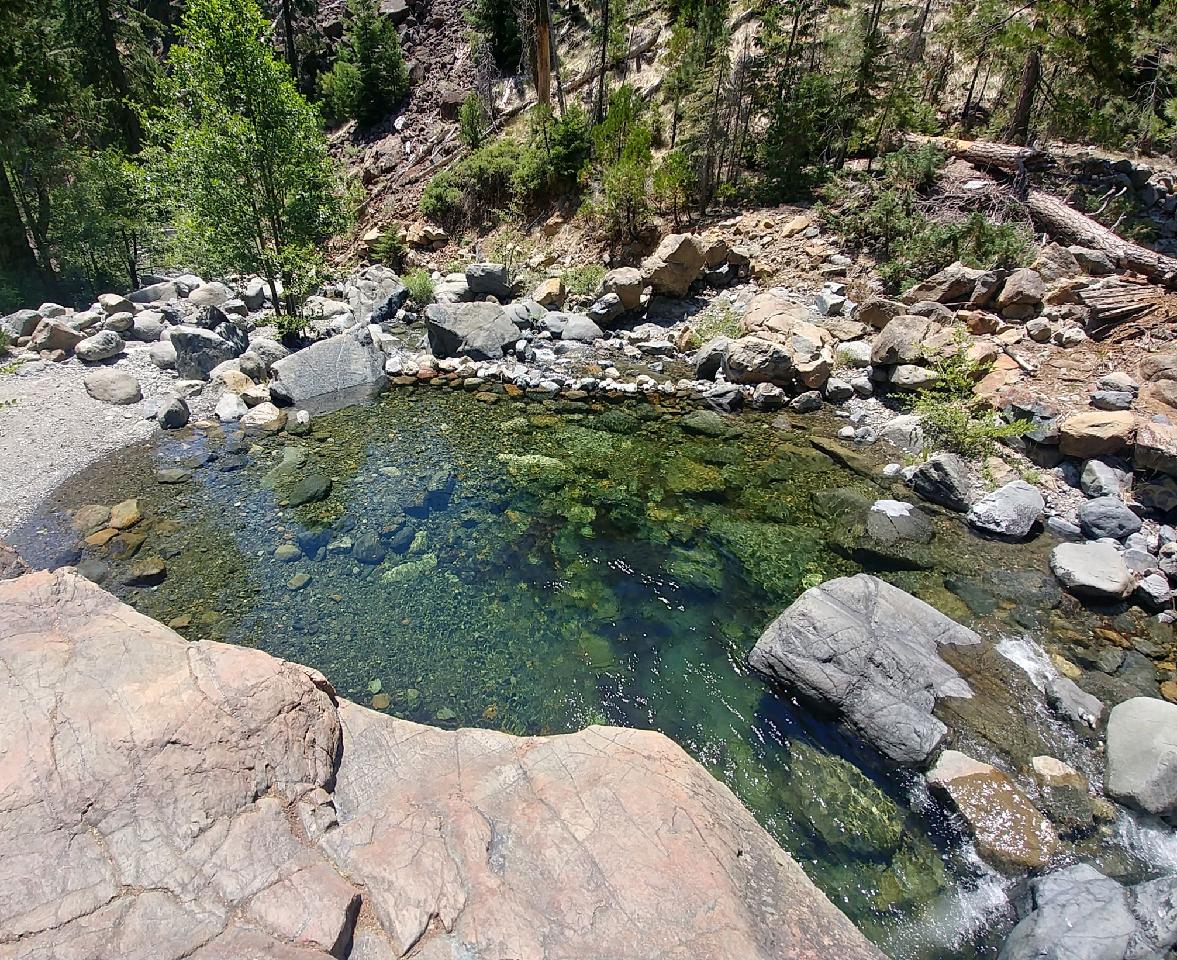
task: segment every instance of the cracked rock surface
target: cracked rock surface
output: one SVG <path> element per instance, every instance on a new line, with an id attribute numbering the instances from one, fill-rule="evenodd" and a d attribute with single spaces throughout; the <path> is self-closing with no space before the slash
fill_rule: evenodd
<path id="1" fill-rule="evenodd" d="M 485 730 L 444 731 L 393 718 L 338 699 L 321 674 L 255 650 L 210 642 L 190 643 L 69 570 L 28 574 L 0 583 L 0 927 L 0 957 L 75 960 L 390 958 L 646 958 L 881 958 L 728 791 L 671 741 L 656 732 L 596 727 L 571 735 L 523 739 Z"/>

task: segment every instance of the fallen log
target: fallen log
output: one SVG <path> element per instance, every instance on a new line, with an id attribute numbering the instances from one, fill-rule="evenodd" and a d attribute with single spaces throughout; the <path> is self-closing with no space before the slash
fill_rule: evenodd
<path id="1" fill-rule="evenodd" d="M 933 146 L 950 155 L 984 167 L 995 168 L 1010 173 L 1032 172 L 1046 170 L 1055 164 L 1054 158 L 1047 152 L 1034 148 L 987 141 L 975 141 L 950 138 L 909 134 L 906 138 L 910 143 Z"/>
<path id="2" fill-rule="evenodd" d="M 1126 240 L 1093 219 L 1076 210 L 1057 197 L 1026 185 L 1023 177 L 1019 177 L 1008 194 L 1011 200 L 1024 204 L 1036 226 L 1051 237 L 1104 252 L 1123 269 L 1136 272 L 1166 286 L 1177 288 L 1177 260 Z M 983 141 L 956 140 L 952 138 L 909 135 L 909 142 L 933 145 L 951 155 L 979 166 L 1017 175 L 1033 170 L 1045 169 L 1054 162 L 1049 154 L 1035 148 Z"/>

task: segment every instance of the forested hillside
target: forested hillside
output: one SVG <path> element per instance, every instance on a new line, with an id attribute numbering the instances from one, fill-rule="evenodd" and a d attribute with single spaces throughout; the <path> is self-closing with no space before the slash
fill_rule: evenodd
<path id="1" fill-rule="evenodd" d="M 895 234 L 990 266 L 1017 260 L 1017 220 L 991 209 L 948 218 L 951 230 L 929 233 L 915 198 L 933 171 L 907 169 L 875 183 L 868 198 L 836 178 L 846 167 L 872 167 L 913 132 L 1027 145 L 1059 140 L 1154 158 L 1154 166 L 1177 159 L 1177 8 L 1172 0 L 1009 3 L 779 0 L 666 0 L 604 0 L 590 4 L 500 0 L 350 0 L 273 0 L 262 10 L 252 0 L 10 0 L 0 13 L 0 295 L 9 306 L 44 292 L 85 301 L 103 288 L 136 288 L 144 273 L 179 265 L 224 275 L 256 272 L 285 287 L 287 308 L 323 277 L 324 266 L 359 250 L 353 239 L 376 224 L 386 227 L 379 253 L 395 261 L 401 232 L 421 217 L 450 231 L 538 223 L 555 207 L 614 250 L 640 240 L 656 220 L 680 225 L 712 212 L 816 197 L 833 206 L 838 227 L 887 260 Z M 1138 219 L 1125 193 L 1071 190 L 1069 200 L 1119 229 Z M 940 264 L 917 249 L 892 269 L 897 280 Z M 1174 232 L 1146 228 L 1137 238 L 1163 244 Z M 943 154 L 927 154 L 914 164 L 937 165 Z"/>

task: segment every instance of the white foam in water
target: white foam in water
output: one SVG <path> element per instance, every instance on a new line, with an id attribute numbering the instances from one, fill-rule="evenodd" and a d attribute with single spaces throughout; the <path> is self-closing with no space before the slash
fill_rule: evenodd
<path id="1" fill-rule="evenodd" d="M 1117 822 L 1117 840 L 1127 851 L 1157 871 L 1166 874 L 1177 874 L 1177 832 L 1158 823 L 1146 821 L 1127 810 L 1122 810 Z"/>
<path id="2" fill-rule="evenodd" d="M 1006 636 L 997 644 L 996 649 L 998 653 L 1016 665 L 1026 673 L 1036 688 L 1044 692 L 1050 680 L 1058 677 L 1057 669 L 1041 646 L 1028 637 L 1012 637 Z"/>
<path id="3" fill-rule="evenodd" d="M 973 876 L 963 879 L 925 907 L 913 921 L 896 930 L 885 951 L 894 956 L 927 955 L 928 947 L 956 950 L 975 940 L 999 920 L 1009 916 L 1011 908 L 1007 892 L 1010 881 L 984 863 L 970 844 L 961 848 L 959 855 L 971 869 Z"/>

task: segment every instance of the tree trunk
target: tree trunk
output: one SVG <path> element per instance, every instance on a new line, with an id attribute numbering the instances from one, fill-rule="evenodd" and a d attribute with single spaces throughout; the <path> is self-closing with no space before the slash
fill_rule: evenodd
<path id="1" fill-rule="evenodd" d="M 595 118 L 598 123 L 603 122 L 605 115 L 605 95 L 606 77 L 608 66 L 608 43 L 610 27 L 610 0 L 602 0 L 602 18 L 599 60 L 600 64 L 600 70 L 595 108 Z"/>
<path id="2" fill-rule="evenodd" d="M 1044 170 L 1054 165 L 1054 160 L 1049 153 L 1035 148 L 988 141 L 979 141 L 909 134 L 904 138 L 913 143 L 934 146 L 948 154 L 985 167 L 994 167 L 1009 173 Z"/>
<path id="3" fill-rule="evenodd" d="M 973 98 L 977 82 L 984 59 L 987 44 L 983 44 L 978 52 L 976 64 L 972 74 L 964 105 L 961 116 L 961 125 L 966 132 L 969 126 L 969 118 L 973 103 Z"/>
<path id="4" fill-rule="evenodd" d="M 96 0 L 96 10 L 99 22 L 99 30 L 102 41 L 105 70 L 117 95 L 117 104 L 115 108 L 119 125 L 122 130 L 125 147 L 129 155 L 140 152 L 142 141 L 142 130 L 138 115 L 131 104 L 132 99 L 130 87 L 118 48 L 109 0 Z"/>
<path id="5" fill-rule="evenodd" d="M 37 263 L 25 229 L 6 169 L 0 164 L 0 270 L 20 274 L 34 275 L 37 270 Z"/>
<path id="6" fill-rule="evenodd" d="M 285 56 L 295 85 L 301 87 L 299 80 L 299 69 L 298 56 L 296 47 L 292 12 L 291 5 L 292 0 L 281 0 L 281 4 L 284 29 L 284 42 Z"/>
<path id="7" fill-rule="evenodd" d="M 548 0 L 536 0 L 535 54 L 537 102 L 542 108 L 549 108 L 551 100 L 551 58 L 550 13 Z"/>
<path id="8" fill-rule="evenodd" d="M 1041 57 L 1038 48 L 1032 48 L 1027 54 L 1023 69 L 1021 83 L 1018 96 L 1008 128 L 1008 139 L 1014 143 L 1025 145 L 1029 137 L 1030 122 L 1041 74 Z"/>

